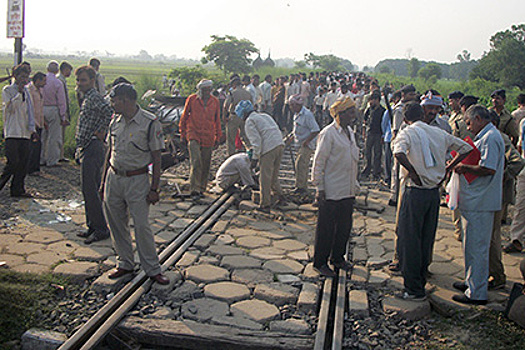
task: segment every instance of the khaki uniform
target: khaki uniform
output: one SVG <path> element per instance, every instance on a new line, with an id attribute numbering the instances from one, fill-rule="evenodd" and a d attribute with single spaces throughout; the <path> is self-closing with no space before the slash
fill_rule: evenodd
<path id="1" fill-rule="evenodd" d="M 498 129 L 510 137 L 514 145 L 519 140 L 519 125 L 506 108 L 503 108 L 502 112 L 498 114 L 500 118 Z"/>
<path id="2" fill-rule="evenodd" d="M 233 155 L 235 152 L 235 140 L 237 132 L 239 129 L 241 139 L 249 146 L 249 142 L 246 136 L 244 128 L 244 121 L 239 117 L 235 113 L 235 108 L 239 102 L 245 100 L 249 100 L 253 103 L 251 94 L 242 88 L 238 87 L 230 93 L 225 101 L 225 110 L 229 115 L 228 121 L 226 125 L 226 141 L 227 145 L 228 155 Z"/>
<path id="3" fill-rule="evenodd" d="M 150 190 L 150 182 L 147 172 L 132 176 L 126 176 L 122 173 L 144 169 L 152 162 L 151 152 L 161 150 L 164 146 L 160 123 L 154 115 L 139 108 L 135 116 L 128 122 L 121 116 L 116 115 L 109 126 L 108 140 L 111 150 L 104 194 L 104 209 L 110 227 L 112 242 L 118 256 L 117 265 L 121 269 L 134 270 L 134 258 L 129 223 L 130 214 L 133 219 L 136 243 L 141 265 L 148 276 L 155 276 L 161 272 L 159 261 L 152 232 L 149 225 L 149 203 L 145 200 Z"/>

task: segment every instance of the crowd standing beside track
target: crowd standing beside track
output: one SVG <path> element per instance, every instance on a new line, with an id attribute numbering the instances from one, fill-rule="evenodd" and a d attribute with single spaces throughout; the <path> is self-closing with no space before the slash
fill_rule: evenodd
<path id="1" fill-rule="evenodd" d="M 278 178 L 286 140 L 294 138 L 299 145 L 295 167 L 295 192 L 309 194 L 308 177 L 315 188 L 319 208 L 315 246 L 314 267 L 325 277 L 335 277 L 334 269 L 349 270 L 352 262 L 342 259 L 351 228 L 354 199 L 358 191 L 358 180 L 391 189 L 389 205 L 397 207 L 397 253 L 390 266 L 391 273 L 403 275 L 404 289 L 401 299 L 424 300 L 428 266 L 431 260 L 442 189 L 452 173 L 459 177 L 459 201 L 452 211 L 457 238 L 463 242 L 466 280 L 453 285 L 464 293 L 454 296 L 455 301 L 467 304 L 486 304 L 488 289 L 505 288 L 505 276 L 501 268 L 501 223 L 508 220 L 507 204 L 515 204 L 511 240 L 502 250 L 507 253 L 521 253 L 524 245 L 525 200 L 523 158 L 525 131 L 525 94 L 517 98 L 520 108 L 512 113 L 505 108 L 506 92 L 500 89 L 491 93 L 491 111 L 477 104 L 477 98 L 455 91 L 448 96 L 450 111 L 436 89 L 420 93 L 411 85 L 395 88 L 388 83 L 381 89 L 377 81 L 363 73 L 316 73 L 276 77 L 275 83 L 269 74 L 261 84 L 259 78 L 234 74 L 218 99 L 212 95 L 214 85 L 211 80 L 202 80 L 197 87 L 198 93 L 188 96 L 179 125 L 182 140 L 188 142 L 190 158 L 190 194 L 196 202 L 207 192 L 212 150 L 220 143 L 224 126 L 229 157 L 217 174 L 217 182 L 224 191 L 238 183 L 256 189 L 251 170 L 259 170 L 259 210 L 268 213 L 286 200 Z M 129 84 L 116 85 L 109 93 L 114 109 L 103 98 L 106 92 L 103 76 L 98 71 L 100 60 L 92 59 L 89 66 L 79 67 L 76 72 L 80 106 L 80 116 L 76 134 L 88 231 L 82 234 L 88 244 L 111 237 L 119 258 L 110 278 L 117 278 L 134 271 L 134 265 L 129 228 L 129 215 L 133 217 L 141 266 L 152 279 L 162 285 L 169 282 L 161 272 L 148 220 L 149 205 L 158 202 L 161 151 L 163 142 L 159 123 L 154 116 L 136 106 L 136 90 Z M 38 173 L 38 167 L 26 168 L 38 159 L 39 152 L 36 147 L 28 165 L 29 139 L 38 142 L 42 131 L 42 166 L 55 167 L 62 158 L 64 131 L 70 119 L 65 81 L 73 67 L 66 62 L 50 61 L 47 76 L 37 72 L 26 94 L 29 75 L 26 67 L 18 66 L 13 70 L 14 83 L 3 90 L 7 164 L 1 178 L 3 187 L 12 175 L 11 196 L 29 196 L 22 185 L 26 172 Z M 359 171 L 359 150 L 365 151 L 366 167 Z M 102 168 L 106 146 L 110 147 L 104 173 Z M 153 176 L 150 184 L 147 168 L 151 163 Z M 14 119 L 20 132 L 12 135 Z M 455 158 L 447 152 L 454 147 L 458 153 Z M 471 147 L 475 150 L 465 159 Z"/>

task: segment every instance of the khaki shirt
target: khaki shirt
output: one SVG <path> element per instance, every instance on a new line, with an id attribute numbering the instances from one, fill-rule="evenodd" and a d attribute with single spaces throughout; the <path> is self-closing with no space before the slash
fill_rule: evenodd
<path id="1" fill-rule="evenodd" d="M 453 135 L 460 138 L 464 140 L 468 135 L 472 141 L 475 137 L 473 133 L 468 130 L 466 123 L 465 123 L 463 118 L 463 114 L 459 112 L 453 112 L 449 119 L 449 123 L 452 129 L 452 135 Z"/>
<path id="2" fill-rule="evenodd" d="M 235 90 L 231 91 L 231 92 L 228 96 L 225 101 L 224 107 L 225 111 L 230 113 L 230 115 L 236 115 L 235 113 L 235 109 L 237 105 L 240 101 L 247 100 L 251 101 L 253 105 L 254 101 L 252 99 L 252 95 L 247 91 L 240 87 L 237 87 Z"/>
<path id="3" fill-rule="evenodd" d="M 498 129 L 509 136 L 513 142 L 515 144 L 519 138 L 519 125 L 506 108 L 504 108 L 501 113 L 498 113 L 500 120 L 499 124 Z"/>
<path id="4" fill-rule="evenodd" d="M 117 169 L 121 171 L 130 171 L 137 170 L 149 165 L 152 161 L 152 157 L 151 152 L 160 150 L 164 148 L 164 141 L 160 123 L 156 118 L 156 116 L 140 108 L 132 119 L 128 121 L 121 115 L 115 115 L 109 127 L 108 137 L 107 141 L 111 147 L 110 164 Z"/>

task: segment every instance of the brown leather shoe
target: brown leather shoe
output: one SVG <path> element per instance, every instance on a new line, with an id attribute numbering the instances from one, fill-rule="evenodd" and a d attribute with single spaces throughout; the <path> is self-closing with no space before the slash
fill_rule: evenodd
<path id="1" fill-rule="evenodd" d="M 132 270 L 128 270 L 120 268 L 115 268 L 108 274 L 108 278 L 112 279 L 116 279 L 131 273 L 133 272 Z"/>
<path id="2" fill-rule="evenodd" d="M 154 276 L 150 276 L 150 279 L 157 283 L 161 285 L 166 285 L 170 283 L 170 281 L 167 277 L 160 273 Z"/>

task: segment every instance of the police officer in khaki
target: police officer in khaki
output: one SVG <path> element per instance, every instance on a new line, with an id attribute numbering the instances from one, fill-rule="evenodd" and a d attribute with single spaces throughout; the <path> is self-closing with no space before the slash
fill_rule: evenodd
<path id="1" fill-rule="evenodd" d="M 129 216 L 133 217 L 135 235 L 141 266 L 152 280 L 160 284 L 169 284 L 169 279 L 162 274 L 152 232 L 148 220 L 150 204 L 156 204 L 159 200 L 159 184 L 161 169 L 161 150 L 164 146 L 160 123 L 154 115 L 141 109 L 137 104 L 137 93 L 131 84 L 121 83 L 114 87 L 110 94 L 111 102 L 115 111 L 115 115 L 109 127 L 108 140 L 109 148 L 105 163 L 104 178 L 101 188 L 104 200 L 104 210 L 109 224 L 113 246 L 118 256 L 116 268 L 110 272 L 109 278 L 115 279 L 133 272 L 134 268 L 134 258 L 129 223 Z M 150 184 L 147 166 L 153 162 L 153 176 Z"/>

